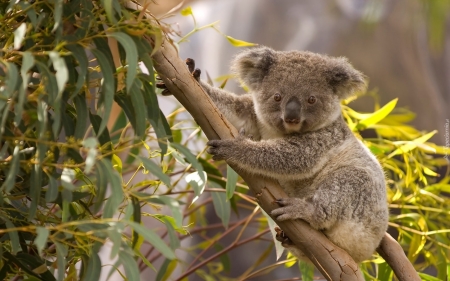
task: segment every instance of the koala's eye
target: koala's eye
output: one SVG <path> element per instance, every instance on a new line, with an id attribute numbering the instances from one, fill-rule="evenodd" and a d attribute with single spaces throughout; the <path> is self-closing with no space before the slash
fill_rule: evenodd
<path id="1" fill-rule="evenodd" d="M 314 104 L 316 101 L 316 97 L 314 96 L 310 96 L 308 99 L 308 103 L 310 104 Z"/>
<path id="2" fill-rule="evenodd" d="M 280 101 L 281 99 L 281 94 L 277 93 L 274 95 L 274 100 L 276 101 Z"/>

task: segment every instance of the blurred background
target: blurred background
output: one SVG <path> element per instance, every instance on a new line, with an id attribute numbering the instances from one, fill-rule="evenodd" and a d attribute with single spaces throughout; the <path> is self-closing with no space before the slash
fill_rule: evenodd
<path id="1" fill-rule="evenodd" d="M 193 18 L 181 16 L 179 11 L 186 7 L 191 6 L 198 28 L 219 20 L 217 26 L 222 33 L 238 39 L 271 47 L 278 50 L 306 50 L 330 55 L 347 57 L 356 69 L 360 70 L 369 77 L 368 91 L 374 95 L 360 98 L 352 103 L 351 107 L 360 111 L 373 112 L 375 99 L 383 105 L 395 98 L 399 98 L 398 107 L 406 107 L 416 114 L 416 118 L 410 123 L 420 130 L 439 130 L 432 140 L 440 145 L 448 145 L 449 136 L 445 134 L 445 127 L 450 117 L 450 0 L 282 0 L 209 0 L 187 1 L 166 0 L 150 5 L 149 9 L 166 22 L 172 23 L 182 37 L 194 29 Z M 229 62 L 240 49 L 229 44 L 222 34 L 211 28 L 207 28 L 190 36 L 187 41 L 180 44 L 180 57 L 185 58 L 195 58 L 196 66 L 202 70 L 202 79 L 206 79 L 206 72 L 212 79 L 229 74 Z M 241 273 L 261 254 L 256 242 L 237 251 L 231 251 L 230 258 L 233 262 L 233 269 Z M 273 271 L 263 278 L 260 277 L 254 280 L 278 280 L 298 275 L 298 267 Z M 178 105 L 175 99 L 171 97 L 159 97 L 168 114 Z M 227 84 L 226 89 L 238 93 L 243 92 L 233 80 Z M 144 281 L 155 273 L 149 270 L 141 275 Z M 213 214 L 205 214 L 207 221 L 212 222 L 218 218 Z M 275 253 L 271 253 L 271 262 L 275 262 Z M 203 280 L 192 275 L 189 280 Z M 220 85 L 222 81 L 216 81 L 215 86 Z"/>
<path id="2" fill-rule="evenodd" d="M 450 0 L 280 0 L 200 0 L 183 2 L 181 8 L 191 5 L 198 27 L 217 21 L 220 31 L 235 38 L 271 47 L 278 50 L 306 50 L 336 56 L 346 56 L 355 68 L 365 73 L 370 79 L 369 90 L 377 93 L 382 105 L 397 97 L 399 98 L 399 107 L 407 107 L 418 115 L 412 123 L 420 130 L 436 130 L 440 132 L 431 140 L 445 146 L 445 136 L 444 131 L 446 120 L 450 118 L 450 22 L 449 18 Z M 205 29 L 191 36 L 188 41 L 181 44 L 180 56 L 184 58 L 193 57 L 204 74 L 201 78 L 206 79 L 206 71 L 213 79 L 229 73 L 229 62 L 240 49 L 230 45 L 224 37 L 213 29 Z M 185 35 L 193 29 L 192 17 L 184 17 L 175 11 L 172 16 L 164 20 L 175 24 L 181 35 Z M 182 2 L 165 0 L 153 5 L 150 9 L 161 16 Z M 360 98 L 351 105 L 358 110 L 373 111 L 373 98 Z M 242 92 L 234 83 L 229 83 L 226 88 L 237 93 Z"/>

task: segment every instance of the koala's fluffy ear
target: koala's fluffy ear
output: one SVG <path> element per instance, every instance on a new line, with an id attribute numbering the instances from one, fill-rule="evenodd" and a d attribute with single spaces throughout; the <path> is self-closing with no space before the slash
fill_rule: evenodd
<path id="1" fill-rule="evenodd" d="M 231 65 L 231 68 L 234 74 L 241 79 L 243 83 L 251 89 L 256 90 L 261 83 L 263 79 L 267 74 L 271 66 L 275 63 L 276 59 L 276 51 L 270 48 L 266 47 L 257 47 L 242 52 L 237 55 L 234 59 Z"/>
<path id="2" fill-rule="evenodd" d="M 358 70 L 355 70 L 347 60 L 346 58 L 336 58 L 329 68 L 326 72 L 326 77 L 328 82 L 333 89 L 336 95 L 341 99 L 345 99 L 351 96 L 358 91 L 363 91 L 367 88 L 366 76 Z"/>

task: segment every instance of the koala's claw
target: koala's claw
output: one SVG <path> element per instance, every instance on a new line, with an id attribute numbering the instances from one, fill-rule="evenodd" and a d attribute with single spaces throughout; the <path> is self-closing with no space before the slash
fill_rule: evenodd
<path id="1" fill-rule="evenodd" d="M 186 64 L 188 67 L 188 69 L 189 71 L 196 80 L 198 82 L 199 82 L 201 73 L 201 70 L 199 69 L 195 69 L 195 61 L 191 58 L 187 58 L 186 60 Z M 156 83 L 156 88 L 163 89 L 162 94 L 166 96 L 171 94 L 164 82 L 160 82 Z M 156 79 L 160 81 L 163 79 L 159 76 L 156 76 Z"/>
<path id="2" fill-rule="evenodd" d="M 282 246 L 286 247 L 287 246 L 294 245 L 294 244 L 290 238 L 285 234 L 283 230 L 282 231 L 279 227 L 275 227 L 276 237 L 274 238 L 278 239 L 276 240 L 282 243 Z"/>
<path id="3" fill-rule="evenodd" d="M 187 58 L 185 61 L 185 62 L 188 67 L 189 72 L 192 73 L 194 72 L 195 66 L 195 60 L 191 58 Z"/>

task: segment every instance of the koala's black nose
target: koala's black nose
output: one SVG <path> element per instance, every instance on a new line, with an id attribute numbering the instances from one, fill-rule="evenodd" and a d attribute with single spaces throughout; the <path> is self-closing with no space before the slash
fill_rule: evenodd
<path id="1" fill-rule="evenodd" d="M 284 120 L 286 123 L 297 124 L 300 122 L 300 118 L 301 108 L 300 102 L 295 98 L 291 98 L 293 99 L 289 100 L 285 107 Z"/>

